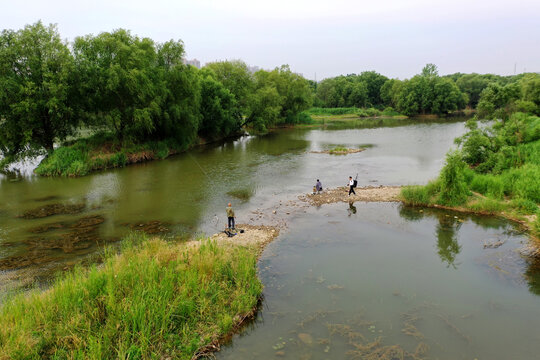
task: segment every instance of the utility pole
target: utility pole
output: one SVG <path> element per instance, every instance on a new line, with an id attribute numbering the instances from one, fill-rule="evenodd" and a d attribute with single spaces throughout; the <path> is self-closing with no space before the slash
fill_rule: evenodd
<path id="1" fill-rule="evenodd" d="M 514 75 L 516 75 L 517 62 L 516 64 L 515 62 L 514 67 Z"/>

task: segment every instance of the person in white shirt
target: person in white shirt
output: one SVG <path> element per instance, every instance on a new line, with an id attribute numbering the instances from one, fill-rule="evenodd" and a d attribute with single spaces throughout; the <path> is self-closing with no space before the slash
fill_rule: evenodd
<path id="1" fill-rule="evenodd" d="M 354 190 L 354 181 L 351 175 L 349 178 L 349 197 L 351 194 L 352 193 L 356 195 L 355 191 Z"/>

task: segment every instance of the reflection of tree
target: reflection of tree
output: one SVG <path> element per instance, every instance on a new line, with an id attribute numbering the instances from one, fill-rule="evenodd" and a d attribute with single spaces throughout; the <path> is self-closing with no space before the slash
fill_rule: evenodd
<path id="1" fill-rule="evenodd" d="M 535 255 L 537 256 L 532 256 L 527 258 L 527 269 L 525 274 L 528 284 L 529 289 L 533 294 L 540 295 L 540 255 Z"/>
<path id="2" fill-rule="evenodd" d="M 403 218 L 410 221 L 417 221 L 423 218 L 424 216 L 424 210 L 421 208 L 416 207 L 408 206 L 401 204 L 399 208 L 399 215 Z"/>
<path id="3" fill-rule="evenodd" d="M 438 254 L 441 260 L 447 264 L 447 267 L 451 266 L 455 269 L 457 269 L 456 257 L 462 249 L 458 242 L 457 237 L 457 233 L 462 223 L 447 214 L 441 213 L 438 215 L 439 223 L 436 227 L 437 240 Z"/>

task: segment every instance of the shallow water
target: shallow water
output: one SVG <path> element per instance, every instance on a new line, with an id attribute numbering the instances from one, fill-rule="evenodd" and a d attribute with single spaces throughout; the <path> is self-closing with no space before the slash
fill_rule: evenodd
<path id="1" fill-rule="evenodd" d="M 260 208 L 268 208 L 280 201 L 310 190 L 318 176 L 325 187 L 342 185 L 350 174 L 359 173 L 359 185 L 420 183 L 436 175 L 441 165 L 444 154 L 451 145 L 453 138 L 465 131 L 463 122 L 429 122 L 397 127 L 332 129 L 295 129 L 283 130 L 264 136 L 243 137 L 235 141 L 204 147 L 167 159 L 94 174 L 80 178 L 40 178 L 32 175 L 27 166 L 22 173 L 27 175 L 15 178 L 4 176 L 0 179 L 0 280 L 0 285 L 23 283 L 28 286 L 33 280 L 48 279 L 54 272 L 71 266 L 106 244 L 116 241 L 133 229 L 145 229 L 149 222 L 155 229 L 164 228 L 171 237 L 186 232 L 202 231 L 213 234 L 225 224 L 224 208 L 229 201 L 233 202 L 239 222 L 251 222 L 251 211 Z M 311 153 L 310 151 L 330 148 L 336 145 L 353 146 L 371 145 L 366 151 L 344 157 Z M 100 216 L 105 220 L 92 228 L 69 228 L 86 216 Z M 92 233 L 92 238 L 77 238 L 79 232 Z M 50 228 L 37 236 L 33 230 L 37 227 Z M 242 193 L 242 200 L 227 194 Z"/>
<path id="2" fill-rule="evenodd" d="M 539 310 L 538 293 L 538 265 L 519 256 L 515 250 L 525 238 L 516 234 L 508 223 L 492 218 L 455 219 L 453 213 L 401 208 L 396 204 L 337 204 L 314 208 L 290 208 L 291 214 L 286 216 L 280 205 L 302 193 L 309 192 L 318 177 L 326 188 L 344 185 L 348 176 L 358 174 L 359 186 L 394 185 L 424 183 L 437 175 L 454 138 L 464 133 L 464 122 L 423 122 L 404 126 L 281 130 L 266 136 L 253 136 L 205 147 L 167 159 L 94 174 L 83 178 L 40 178 L 28 175 L 14 179 L 6 176 L 0 178 L 0 292 L 49 279 L 54 273 L 91 258 L 103 245 L 115 242 L 130 231 L 141 230 L 174 238 L 186 232 L 215 233 L 225 225 L 225 205 L 231 200 L 240 223 L 274 223 L 285 218 L 289 226 L 276 241 L 268 246 L 260 263 L 261 277 L 266 287 L 263 307 L 254 325 L 217 356 L 225 358 L 274 358 L 276 354 L 291 358 L 331 359 L 353 357 L 354 343 L 361 346 L 382 335 L 381 345 L 398 345 L 402 348 L 383 348 L 373 345 L 371 351 L 407 351 L 413 353 L 420 342 L 429 346 L 428 357 L 441 359 L 506 358 L 534 358 L 540 338 L 535 328 Z M 311 153 L 337 146 L 368 147 L 362 152 L 345 156 Z M 497 238 L 507 241 L 498 249 L 483 249 L 484 241 L 493 243 Z M 406 324 L 410 333 L 415 327 L 424 338 L 418 339 L 400 331 Z M 279 209 L 274 217 L 271 209 Z"/>
<path id="3" fill-rule="evenodd" d="M 399 345 L 393 349 L 414 354 L 420 343 L 427 345 L 426 359 L 536 359 L 540 350 L 538 324 L 540 305 L 533 277 L 530 284 L 523 275 L 536 264 L 529 264 L 515 252 L 526 239 L 505 221 L 487 217 L 472 217 L 444 211 L 409 209 L 394 203 L 356 203 L 354 212 L 348 204 L 334 204 L 312 209 L 292 221 L 289 230 L 267 247 L 260 262 L 260 275 L 265 286 L 263 307 L 256 321 L 217 355 L 222 359 L 270 359 L 278 356 L 291 359 L 367 359 L 370 353 L 377 359 L 392 346 Z M 378 337 L 381 343 L 366 353 L 355 353 L 356 347 L 374 342 Z M 499 240 L 506 242 L 496 249 L 484 248 L 484 243 L 493 243 Z"/>

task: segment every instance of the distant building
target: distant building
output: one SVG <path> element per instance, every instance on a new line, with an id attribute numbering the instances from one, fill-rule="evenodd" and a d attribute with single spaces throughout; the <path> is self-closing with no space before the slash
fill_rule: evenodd
<path id="1" fill-rule="evenodd" d="M 201 66 L 200 61 L 195 58 L 190 60 L 184 59 L 183 60 L 184 64 L 189 65 L 191 65 L 199 69 L 201 68 Z"/>
<path id="2" fill-rule="evenodd" d="M 247 66 L 249 72 L 253 74 L 254 73 L 260 70 L 260 67 L 256 66 Z"/>

